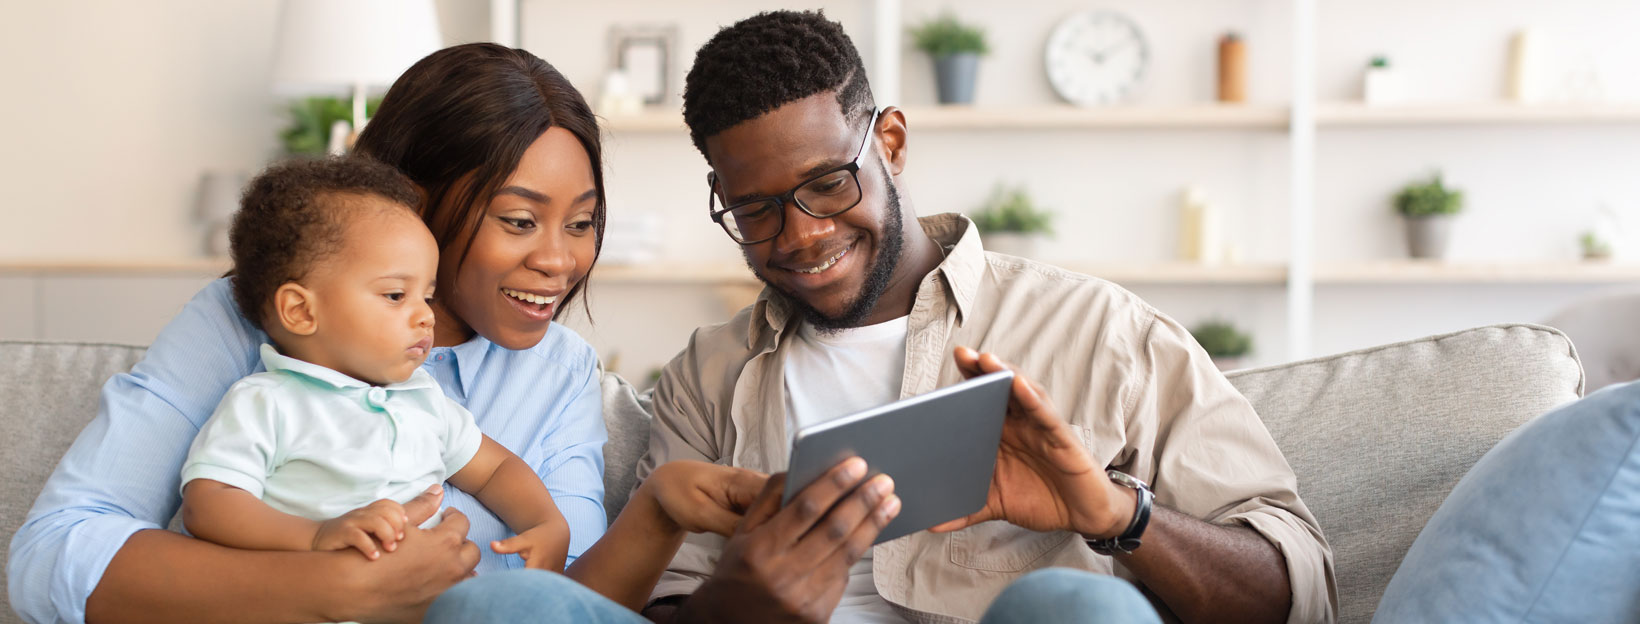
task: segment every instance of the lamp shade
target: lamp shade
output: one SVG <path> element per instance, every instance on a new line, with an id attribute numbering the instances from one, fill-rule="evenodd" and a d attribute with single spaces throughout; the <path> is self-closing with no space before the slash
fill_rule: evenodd
<path id="1" fill-rule="evenodd" d="M 442 47 L 434 0 L 284 0 L 279 18 L 274 76 L 274 91 L 286 95 L 342 94 L 353 88 L 390 85 L 405 70 L 417 61 Z"/>

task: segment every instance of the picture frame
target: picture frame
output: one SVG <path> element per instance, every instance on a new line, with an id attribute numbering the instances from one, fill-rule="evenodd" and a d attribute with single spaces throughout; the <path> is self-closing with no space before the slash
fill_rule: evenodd
<path id="1" fill-rule="evenodd" d="M 612 26 L 609 37 L 612 68 L 625 74 L 633 92 L 640 97 L 645 106 L 662 106 L 671 103 L 673 88 L 673 63 L 676 56 L 677 27 L 673 25 L 631 24 Z"/>

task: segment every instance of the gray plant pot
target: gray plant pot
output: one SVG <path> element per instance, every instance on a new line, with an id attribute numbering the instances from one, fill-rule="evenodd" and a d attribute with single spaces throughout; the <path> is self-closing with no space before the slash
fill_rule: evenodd
<path id="1" fill-rule="evenodd" d="M 974 53 L 960 53 L 940 56 L 934 59 L 939 104 L 972 104 L 976 80 L 979 55 Z"/>
<path id="2" fill-rule="evenodd" d="M 1453 215 L 1429 215 L 1414 217 L 1410 216 L 1404 217 L 1410 254 L 1414 259 L 1445 259 L 1450 235 Z"/>
<path id="3" fill-rule="evenodd" d="M 1043 235 L 1034 233 L 1002 232 L 988 232 L 981 235 L 982 245 L 986 250 L 1004 254 L 1027 258 L 1037 258 Z"/>

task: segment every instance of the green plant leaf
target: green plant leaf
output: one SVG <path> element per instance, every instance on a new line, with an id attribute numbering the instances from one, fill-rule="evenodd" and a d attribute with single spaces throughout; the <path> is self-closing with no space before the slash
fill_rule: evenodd
<path id="1" fill-rule="evenodd" d="M 1238 330 L 1228 322 L 1219 319 L 1205 322 L 1190 330 L 1191 334 L 1211 357 L 1239 357 L 1247 355 L 1253 349 L 1251 336 Z"/>
<path id="2" fill-rule="evenodd" d="M 971 26 L 958 21 L 954 14 L 948 11 L 938 17 L 908 29 L 909 34 L 916 48 L 935 57 L 945 56 L 962 53 L 987 54 L 989 50 L 983 30 L 976 26 Z"/>
<path id="3" fill-rule="evenodd" d="M 1397 193 L 1393 200 L 1394 207 L 1402 216 L 1417 217 L 1458 214 L 1463 208 L 1463 192 L 1445 187 L 1441 173 L 1435 173 L 1429 182 L 1410 184 Z"/>
<path id="4" fill-rule="evenodd" d="M 999 184 L 993 190 L 987 201 L 970 216 L 980 233 L 998 233 L 1003 232 L 1053 234 L 1052 213 L 1038 207 L 1023 187 L 1009 187 Z"/>

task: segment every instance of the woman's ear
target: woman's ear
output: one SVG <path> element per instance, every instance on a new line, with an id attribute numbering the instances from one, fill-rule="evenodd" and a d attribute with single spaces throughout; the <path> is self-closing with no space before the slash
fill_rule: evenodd
<path id="1" fill-rule="evenodd" d="M 299 336 L 309 336 L 316 332 L 318 324 L 314 293 L 296 282 L 287 282 L 279 287 L 274 296 L 274 312 L 280 324 L 286 331 Z"/>
<path id="2" fill-rule="evenodd" d="M 884 109 L 880 114 L 877 122 L 886 163 L 890 174 L 897 176 L 904 171 L 907 152 L 907 131 L 906 122 L 903 112 L 896 107 L 891 106 Z"/>

